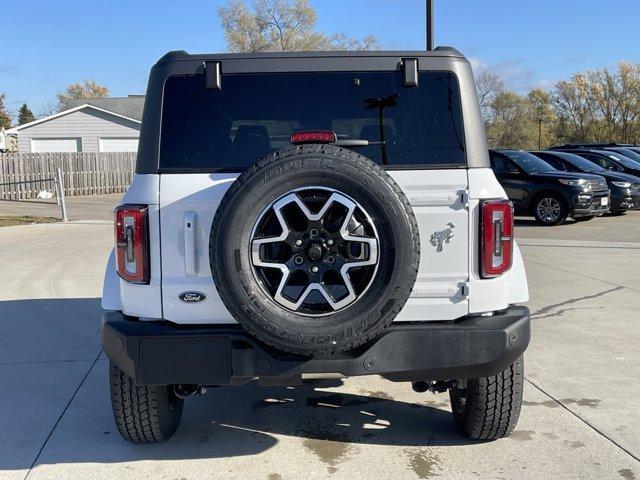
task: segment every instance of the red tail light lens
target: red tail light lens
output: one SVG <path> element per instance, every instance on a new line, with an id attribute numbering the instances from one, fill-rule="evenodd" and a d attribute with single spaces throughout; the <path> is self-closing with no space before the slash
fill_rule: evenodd
<path id="1" fill-rule="evenodd" d="M 148 206 L 123 205 L 115 209 L 115 227 L 116 261 L 118 274 L 126 281 L 138 284 L 148 284 L 150 275 L 149 265 L 148 214 Z"/>
<path id="2" fill-rule="evenodd" d="M 337 138 L 335 133 L 330 131 L 310 131 L 308 132 L 299 132 L 295 133 L 290 136 L 290 142 L 295 145 L 297 144 L 314 143 L 335 143 Z"/>
<path id="3" fill-rule="evenodd" d="M 481 277 L 486 278 L 494 278 L 500 276 L 511 268 L 513 255 L 513 244 L 514 222 L 513 208 L 511 202 L 507 200 L 488 200 L 481 203 L 481 216 L 482 220 L 481 229 Z"/>

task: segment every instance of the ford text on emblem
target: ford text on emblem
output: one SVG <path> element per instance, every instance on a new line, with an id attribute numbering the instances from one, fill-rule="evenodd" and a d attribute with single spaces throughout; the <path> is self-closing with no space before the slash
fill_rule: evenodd
<path id="1" fill-rule="evenodd" d="M 190 292 L 185 292 L 181 293 L 178 297 L 180 300 L 186 303 L 195 303 L 203 301 L 207 298 L 205 293 L 192 291 Z"/>

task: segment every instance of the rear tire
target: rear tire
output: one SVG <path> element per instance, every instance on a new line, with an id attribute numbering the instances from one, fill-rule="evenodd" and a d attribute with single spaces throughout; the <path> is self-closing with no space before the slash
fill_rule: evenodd
<path id="1" fill-rule="evenodd" d="M 180 425 L 184 401 L 176 396 L 171 386 L 137 386 L 132 379 L 115 365 L 110 362 L 110 381 L 111 399 L 115 422 L 119 432 L 125 440 L 136 443 L 156 443 L 170 439 Z"/>
<path id="2" fill-rule="evenodd" d="M 495 376 L 468 379 L 464 381 L 459 381 L 458 385 L 450 390 L 450 395 L 453 417 L 460 431 L 469 438 L 477 440 L 495 440 L 510 435 L 516 427 L 522 405 L 524 374 L 523 357 L 521 357 L 508 368 Z"/>
<path id="3" fill-rule="evenodd" d="M 555 193 L 550 192 L 548 193 L 543 193 L 536 197 L 532 204 L 532 209 L 534 217 L 539 224 L 545 226 L 554 226 L 563 224 L 568 216 L 568 208 L 563 198 L 559 195 Z"/>

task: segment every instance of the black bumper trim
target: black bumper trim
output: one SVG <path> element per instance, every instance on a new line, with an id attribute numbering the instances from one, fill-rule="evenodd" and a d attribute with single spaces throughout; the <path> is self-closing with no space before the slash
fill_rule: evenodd
<path id="1" fill-rule="evenodd" d="M 611 211 L 636 210 L 640 209 L 640 195 L 628 195 L 621 197 L 612 197 L 611 202 Z"/>
<path id="2" fill-rule="evenodd" d="M 141 321 L 127 317 L 118 312 L 108 312 L 103 315 L 102 346 L 109 358 L 140 385 L 189 384 L 218 385 L 240 384 L 258 377 L 265 382 L 291 384 L 299 383 L 302 373 L 337 373 L 347 376 L 378 374 L 395 381 L 442 380 L 488 376 L 498 373 L 514 362 L 527 348 L 530 338 L 529 310 L 525 307 L 512 307 L 494 316 L 471 316 L 456 322 L 422 322 L 393 324 L 376 340 L 351 352 L 337 356 L 309 358 L 283 353 L 259 342 L 238 325 L 202 326 L 180 326 L 164 321 Z"/>

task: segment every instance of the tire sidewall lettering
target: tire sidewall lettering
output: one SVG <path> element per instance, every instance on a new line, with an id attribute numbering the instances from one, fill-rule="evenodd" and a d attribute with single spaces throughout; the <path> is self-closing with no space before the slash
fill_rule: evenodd
<path id="1" fill-rule="evenodd" d="M 220 205 L 212 226 L 210 260 L 216 287 L 224 304 L 240 324 L 259 340 L 285 351 L 305 354 L 342 352 L 373 338 L 388 326 L 407 300 L 415 282 L 419 260 L 419 245 L 413 241 L 418 234 L 415 218 L 408 202 L 391 177 L 371 161 L 350 151 L 336 147 L 309 145 L 285 150 L 261 161 L 241 175 L 227 191 Z M 245 245 L 253 229 L 254 215 L 289 191 L 306 186 L 324 186 L 337 189 L 362 204 L 374 219 L 383 245 L 388 251 L 377 275 L 384 275 L 384 281 L 376 280 L 376 288 L 367 293 L 367 297 L 347 310 L 322 317 L 324 327 L 315 334 L 318 319 L 288 311 L 274 302 L 262 288 L 250 267 L 250 249 Z M 232 249 L 240 252 L 240 268 L 236 268 L 224 252 Z M 386 307 L 393 297 L 393 308 Z"/>

